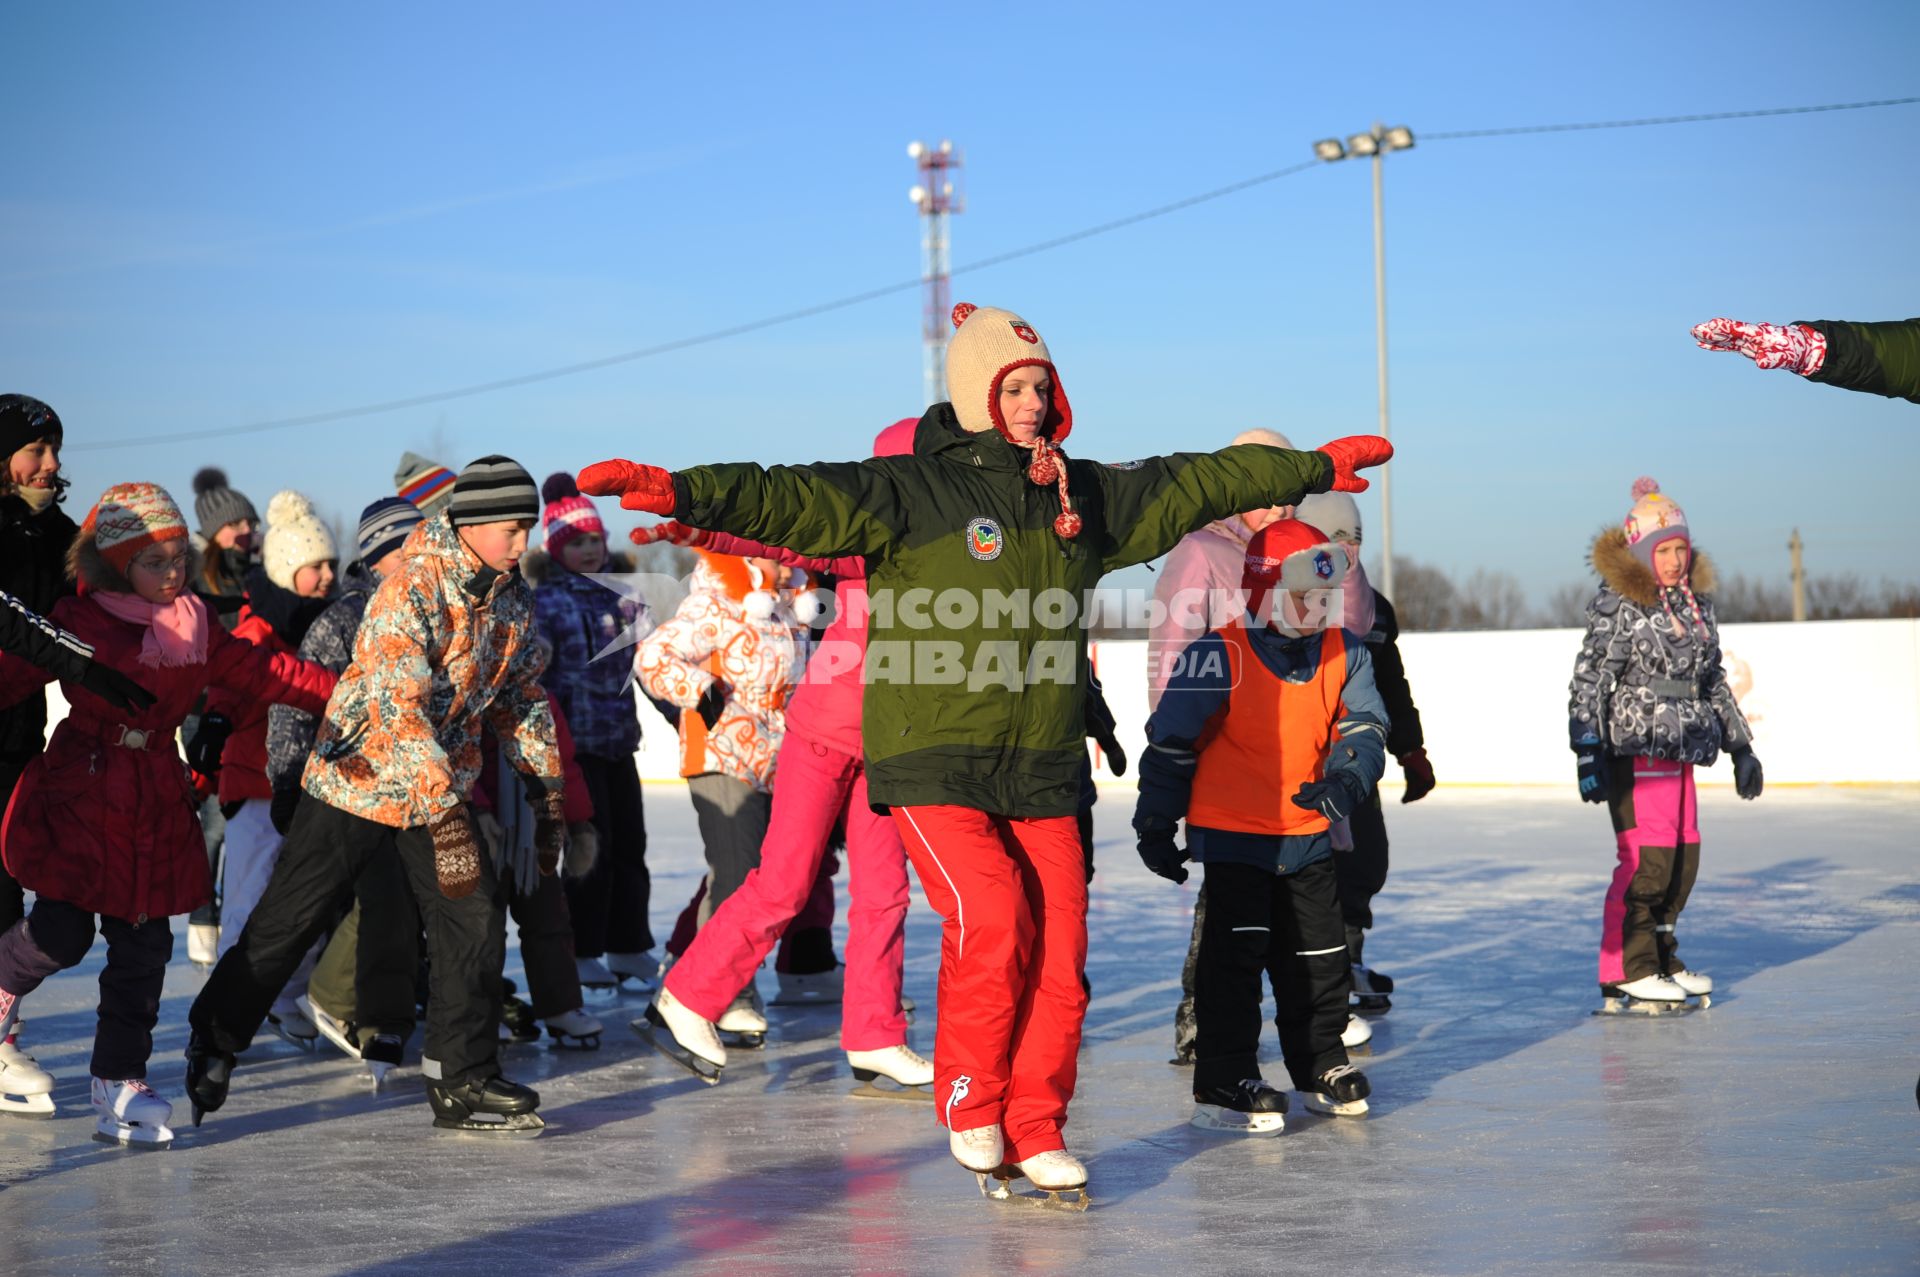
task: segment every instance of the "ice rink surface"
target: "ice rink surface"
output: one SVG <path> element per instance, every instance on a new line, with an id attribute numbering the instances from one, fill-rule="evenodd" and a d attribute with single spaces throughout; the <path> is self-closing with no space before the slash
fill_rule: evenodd
<path id="1" fill-rule="evenodd" d="M 1718 981 L 1712 1010 L 1674 1019 L 1595 1018 L 1594 954 L 1602 896 L 1614 859 L 1605 813 L 1575 802 L 1566 790 L 1447 790 L 1388 813 L 1396 860 L 1367 957 L 1399 982 L 1391 1014 L 1374 1020 L 1372 1114 L 1355 1120 L 1292 1113 L 1280 1138 L 1242 1139 L 1192 1130 L 1188 1075 L 1166 1064 L 1192 892 L 1148 875 L 1131 849 L 1128 789 L 1103 790 L 1089 973 L 1094 992 L 1068 1140 L 1090 1165 L 1093 1210 L 1078 1216 L 986 1201 L 949 1157 L 929 1106 L 852 1100 L 833 1008 L 777 1009 L 764 1053 L 736 1052 L 723 1082 L 711 1090 L 643 1048 L 626 1027 L 645 1000 L 588 1001 L 609 1029 L 598 1053 L 509 1048 L 508 1075 L 540 1087 L 549 1130 L 531 1141 L 436 1132 L 413 1066 L 376 1096 L 351 1061 L 262 1038 L 242 1061 L 228 1106 L 193 1129 L 181 1089 L 186 1006 L 203 981 L 176 944 L 151 1079 L 176 1104 L 179 1139 L 168 1152 L 131 1153 L 92 1142 L 86 1071 L 101 950 L 27 1002 L 30 1047 L 60 1079 L 54 1119 L 0 1118 L 0 1270 L 20 1277 L 104 1272 L 345 1274 L 714 1272 L 1427 1273 L 1912 1273 L 1920 1270 L 1920 864 L 1914 859 L 1920 795 L 1909 789 L 1773 790 L 1754 805 L 1702 791 L 1703 870 L 1680 932 L 1684 955 Z M 693 821 L 683 790 L 648 787 L 656 930 L 668 925 L 699 873 Z M 908 991 L 922 1007 L 913 1044 L 931 1054 L 938 925 L 917 894 L 909 923 Z M 1266 1076 L 1286 1084 L 1268 1025 Z"/>

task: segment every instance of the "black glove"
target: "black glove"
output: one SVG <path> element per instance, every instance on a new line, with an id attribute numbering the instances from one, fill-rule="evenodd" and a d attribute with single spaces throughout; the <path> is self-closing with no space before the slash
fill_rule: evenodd
<path id="1" fill-rule="evenodd" d="M 1293 803 L 1300 808 L 1318 812 L 1332 823 L 1347 819 L 1366 799 L 1367 785 L 1360 777 L 1349 771 L 1341 770 L 1328 773 L 1324 779 L 1304 785 L 1292 798 Z"/>
<path id="2" fill-rule="evenodd" d="M 696 706 L 696 711 L 708 730 L 712 730 L 717 723 L 726 699 L 726 689 L 719 680 L 715 679 L 703 694 Z"/>
<path id="3" fill-rule="evenodd" d="M 1761 795 L 1764 781 L 1762 765 L 1749 747 L 1735 751 L 1732 755 L 1735 772 L 1735 785 L 1738 796 L 1744 800 L 1756 799 Z"/>
<path id="4" fill-rule="evenodd" d="M 1417 801 L 1433 791 L 1437 783 L 1432 766 L 1423 747 L 1418 747 L 1398 756 L 1406 781 L 1401 802 L 1405 804 Z"/>
<path id="5" fill-rule="evenodd" d="M 138 714 L 148 709 L 155 703 L 156 697 L 143 686 L 111 667 L 96 661 L 90 661 L 79 681 L 86 690 L 122 710 Z"/>
<path id="6" fill-rule="evenodd" d="M 220 770 L 222 750 L 233 730 L 233 722 L 222 714 L 214 712 L 203 714 L 193 735 L 186 745 L 186 760 L 193 770 L 205 776 L 216 776 Z"/>
<path id="7" fill-rule="evenodd" d="M 1124 749 L 1112 734 L 1094 736 L 1110 771 L 1117 776 L 1125 776 L 1128 764 L 1128 757 Z"/>
<path id="8" fill-rule="evenodd" d="M 270 811 L 270 820 L 275 831 L 283 837 L 288 833 L 300 799 L 301 787 L 297 784 L 289 787 L 275 789 L 271 800 Z"/>
<path id="9" fill-rule="evenodd" d="M 1186 852 L 1176 844 L 1173 826 L 1157 822 L 1137 829 L 1137 847 L 1141 860 L 1152 872 L 1177 884 L 1185 883 L 1190 875 L 1183 865 L 1189 858 Z"/>
<path id="10" fill-rule="evenodd" d="M 1582 800 L 1591 803 L 1604 803 L 1608 797 L 1607 762 L 1606 756 L 1597 738 L 1584 738 L 1576 743 L 1578 790 Z"/>

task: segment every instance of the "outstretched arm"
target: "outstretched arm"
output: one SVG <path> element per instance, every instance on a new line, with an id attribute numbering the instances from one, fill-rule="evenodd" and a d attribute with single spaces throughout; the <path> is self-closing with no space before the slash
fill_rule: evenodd
<path id="1" fill-rule="evenodd" d="M 729 533 L 810 556 L 869 555 L 881 553 L 907 529 L 907 514 L 887 464 L 876 461 L 764 467 L 752 464 L 699 465 L 677 473 L 616 459 L 588 466 L 578 477 L 581 490 L 592 495 L 620 494 L 622 507 L 674 518 L 698 528 Z"/>

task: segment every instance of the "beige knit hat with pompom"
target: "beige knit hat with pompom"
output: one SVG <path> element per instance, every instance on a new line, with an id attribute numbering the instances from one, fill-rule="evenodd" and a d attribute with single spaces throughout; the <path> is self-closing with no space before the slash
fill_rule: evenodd
<path id="1" fill-rule="evenodd" d="M 995 430 L 1007 434 L 997 401 L 1003 379 L 1017 367 L 1046 366 L 1052 379 L 1051 406 L 1042 432 L 1056 445 L 1064 441 L 1073 426 L 1071 408 L 1047 346 L 1035 329 L 1019 316 L 1003 309 L 960 303 L 951 314 L 957 330 L 947 348 L 946 363 L 948 394 L 961 427 L 972 434 Z"/>
<path id="2" fill-rule="evenodd" d="M 262 555 L 267 575 L 272 582 L 284 589 L 293 590 L 295 575 L 303 567 L 326 561 L 337 561 L 338 555 L 334 536 L 305 495 L 293 490 L 282 490 L 270 500 L 266 515 L 268 525 Z"/>

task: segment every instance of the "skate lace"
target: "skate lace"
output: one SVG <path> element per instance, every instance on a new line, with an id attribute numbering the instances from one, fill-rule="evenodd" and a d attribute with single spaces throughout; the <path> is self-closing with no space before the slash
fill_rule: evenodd
<path id="1" fill-rule="evenodd" d="M 1358 1072 L 1357 1067 L 1349 1064 L 1332 1067 L 1321 1075 L 1322 1082 L 1330 1086 L 1348 1075 Z"/>

